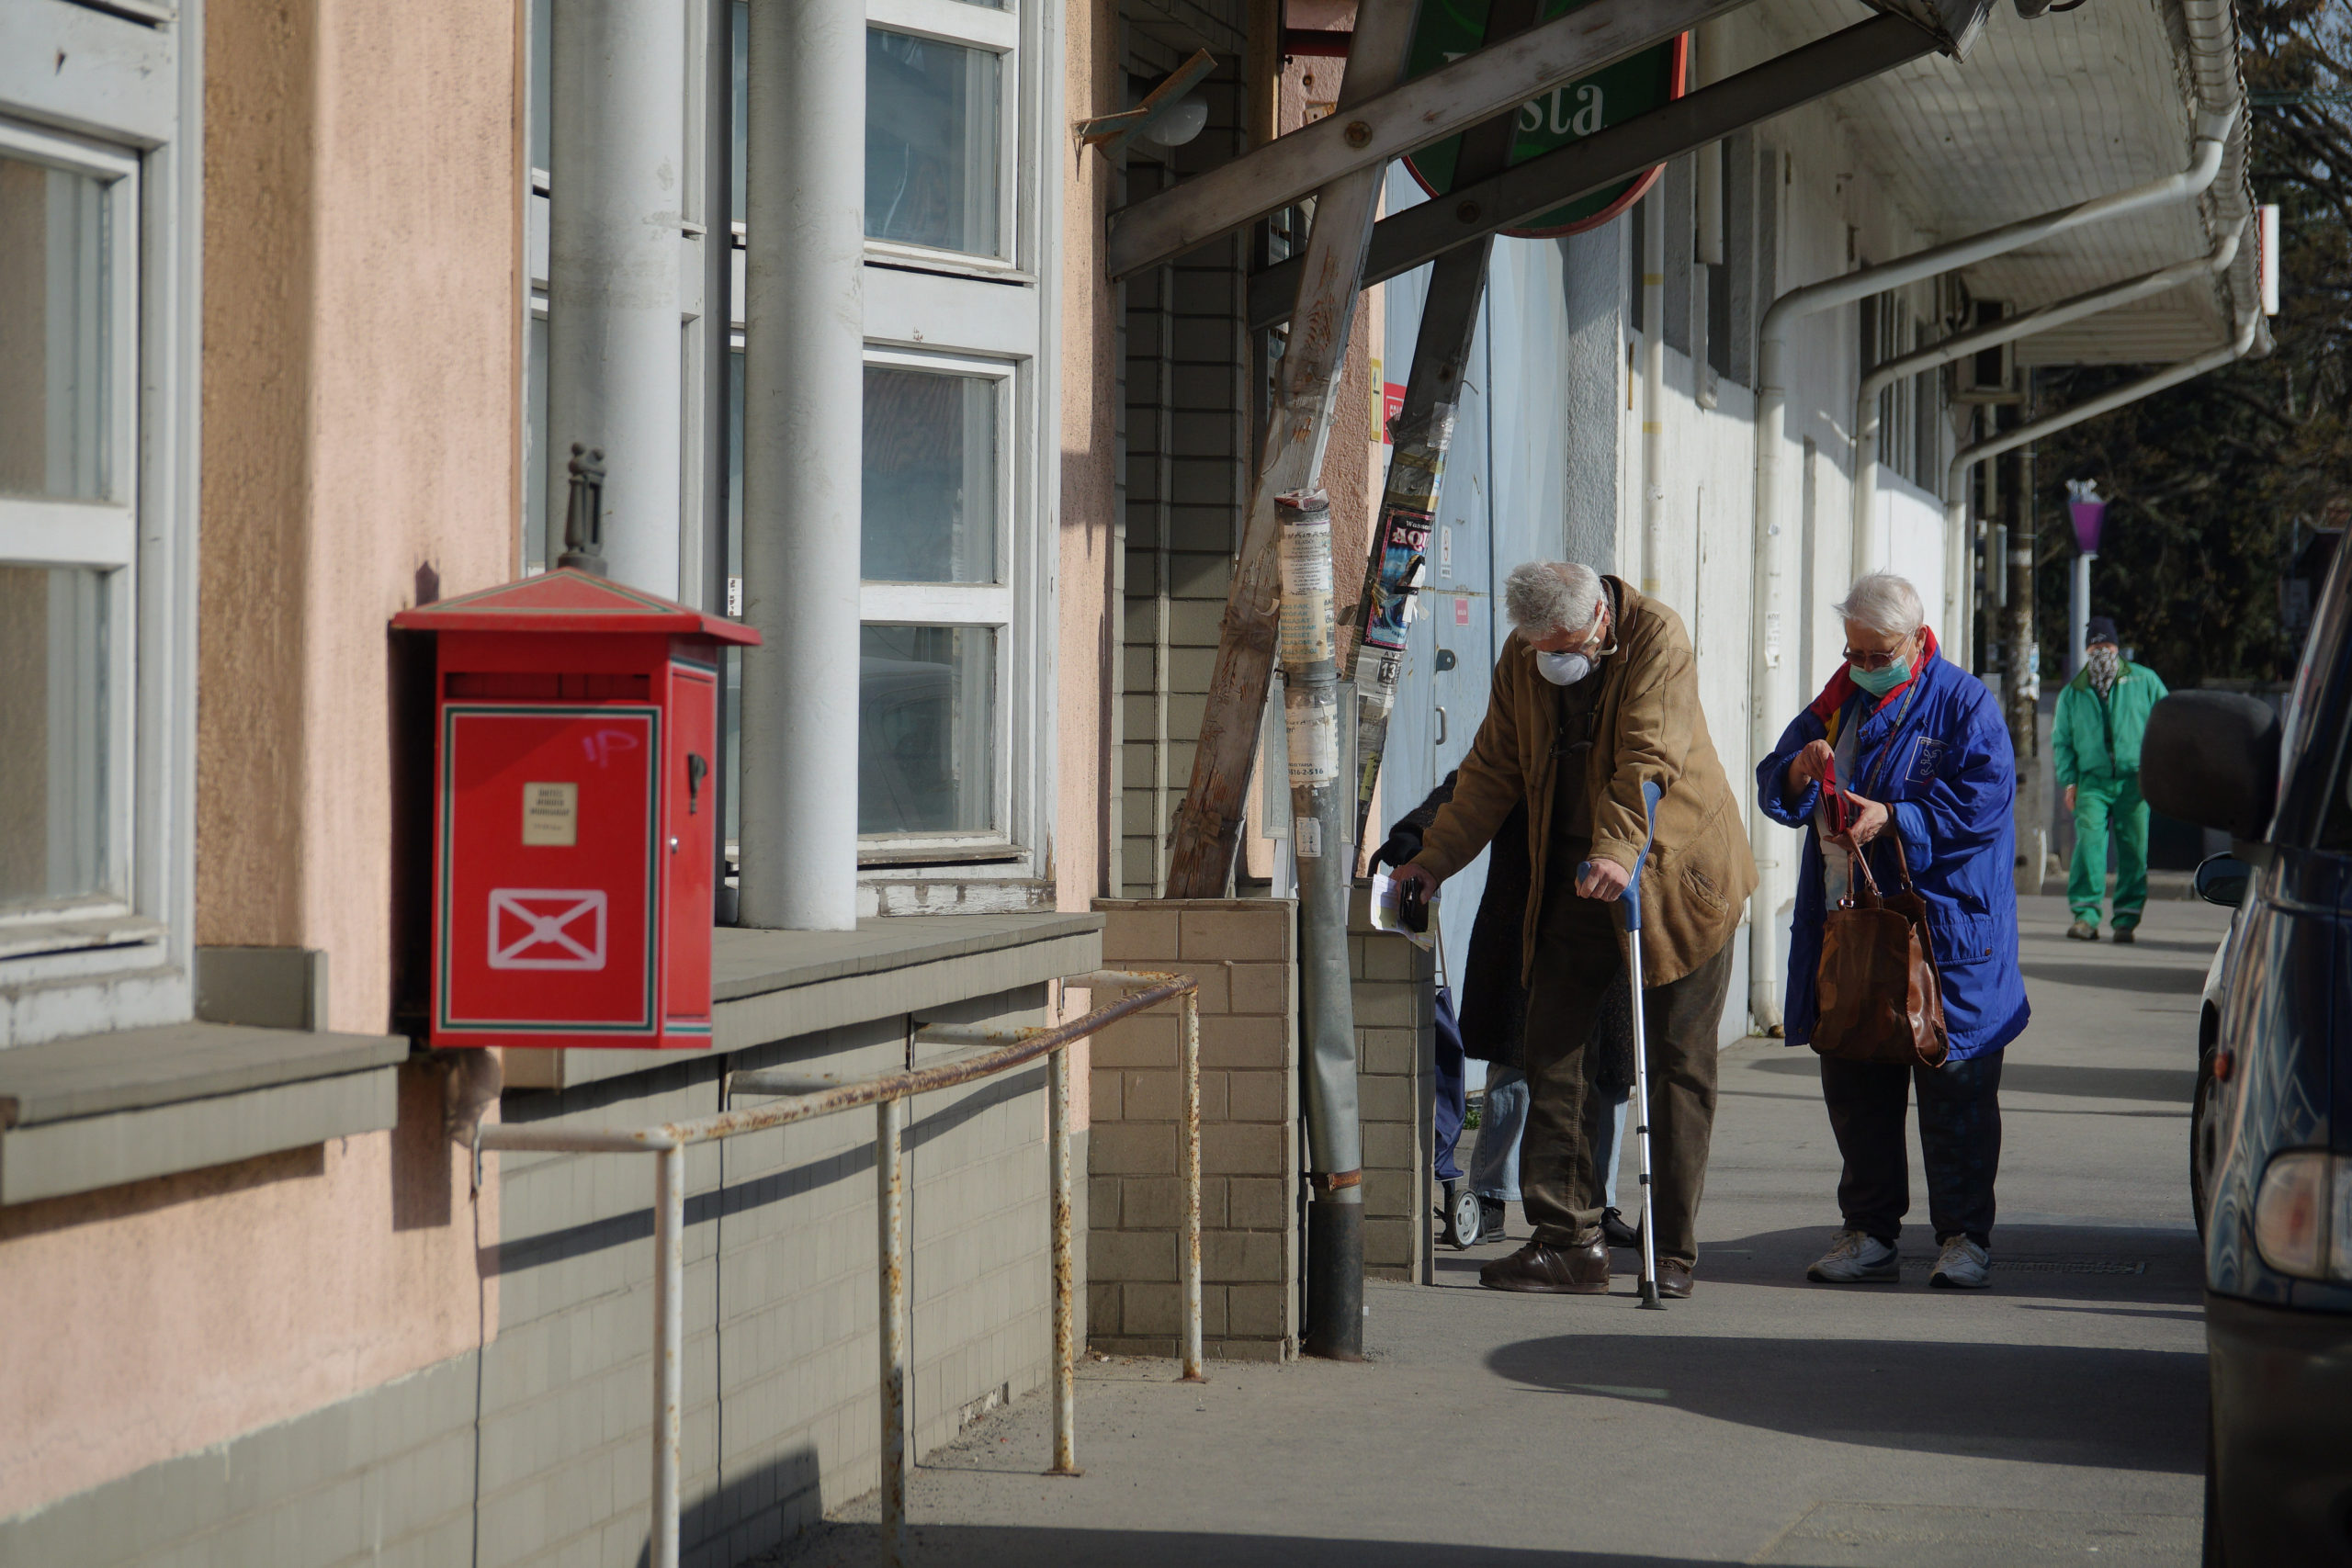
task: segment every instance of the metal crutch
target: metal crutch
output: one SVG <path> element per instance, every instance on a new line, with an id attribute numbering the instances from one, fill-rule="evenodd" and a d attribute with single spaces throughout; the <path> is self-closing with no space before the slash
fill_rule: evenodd
<path id="1" fill-rule="evenodd" d="M 1634 1069 L 1634 1100 L 1640 1188 L 1642 1191 L 1640 1307 L 1663 1311 L 1665 1307 L 1657 1290 L 1655 1262 L 1654 1193 L 1646 1080 L 1646 1051 L 1642 951 L 1641 877 L 1654 837 L 1656 810 L 1663 791 L 1656 782 L 1646 780 L 1641 786 L 1645 810 L 1645 837 L 1627 886 L 1619 901 L 1623 907 L 1629 941 L 1631 1002 Z"/>

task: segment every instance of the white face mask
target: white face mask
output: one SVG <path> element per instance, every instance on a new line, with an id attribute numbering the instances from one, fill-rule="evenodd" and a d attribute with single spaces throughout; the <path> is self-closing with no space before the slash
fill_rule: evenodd
<path id="1" fill-rule="evenodd" d="M 1591 671 L 1591 662 L 1584 654 L 1577 652 L 1552 652 L 1539 651 L 1536 655 L 1538 672 L 1548 682 L 1558 686 L 1571 686 L 1584 680 Z"/>
<path id="2" fill-rule="evenodd" d="M 1539 672 L 1548 682 L 1564 687 L 1578 683 L 1592 672 L 1595 658 L 1606 657 L 1617 650 L 1613 639 L 1606 646 L 1589 648 L 1589 651 L 1536 651 L 1536 662 Z M 1594 642 L 1608 622 L 1597 620 L 1587 640 L 1589 645 Z"/>

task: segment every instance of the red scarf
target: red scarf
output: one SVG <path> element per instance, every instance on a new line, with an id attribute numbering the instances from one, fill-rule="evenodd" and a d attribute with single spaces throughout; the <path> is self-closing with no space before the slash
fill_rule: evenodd
<path id="1" fill-rule="evenodd" d="M 1834 715 L 1857 694 L 1863 694 L 1852 677 L 1849 664 L 1841 661 L 1819 696 L 1810 705 L 1810 711 L 1826 726 Z M 1923 627 L 1922 651 L 1908 679 L 1878 700 L 1874 711 L 1884 709 L 1916 683 L 1928 665 L 1938 654 L 1938 643 L 1932 628 Z"/>

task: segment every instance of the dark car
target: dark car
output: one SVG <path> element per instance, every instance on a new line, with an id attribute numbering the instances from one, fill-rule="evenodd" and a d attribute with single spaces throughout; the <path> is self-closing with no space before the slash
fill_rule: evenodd
<path id="1" fill-rule="evenodd" d="M 2244 694 L 2193 690 L 2166 697 L 2152 714 L 2143 751 L 2143 788 L 2156 811 L 2230 833 L 2233 854 L 2199 868 L 2199 891 L 2239 907 L 2224 958 L 2220 1011 L 2202 1054 L 2194 1137 L 2205 1229 L 2210 1400 L 2205 1562 L 2209 1564 L 2352 1563 L 2352 578 L 2341 555 L 2324 590 L 2302 666 L 2285 716 Z"/>

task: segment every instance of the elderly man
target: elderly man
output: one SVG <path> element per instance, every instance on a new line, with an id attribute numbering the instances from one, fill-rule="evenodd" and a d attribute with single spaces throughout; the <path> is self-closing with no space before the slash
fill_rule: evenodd
<path id="1" fill-rule="evenodd" d="M 1611 1280 L 1600 1174 L 1593 1168 L 1602 1108 L 1592 1088 L 1588 1050 L 1611 992 L 1627 975 L 1624 932 L 1610 908 L 1626 887 L 1645 837 L 1644 782 L 1663 788 L 1644 886 L 1645 1019 L 1653 1070 L 1650 1111 L 1657 1167 L 1653 1196 L 1660 1293 L 1688 1297 L 1697 1256 L 1695 1229 L 1715 1104 L 1717 1032 L 1732 969 L 1731 939 L 1756 875 L 1740 814 L 1701 712 L 1691 643 L 1677 614 L 1619 580 L 1574 563 L 1525 563 L 1506 580 L 1505 608 L 1516 629 L 1495 667 L 1487 711 L 1447 803 L 1400 876 L 1431 887 L 1472 860 L 1523 803 L 1531 871 L 1521 959 L 1528 992 L 1523 1057 L 1531 1103 L 1521 1151 L 1520 1186 L 1534 1239 L 1481 1271 L 1481 1283 L 1495 1290 L 1604 1294 Z"/>
<path id="2" fill-rule="evenodd" d="M 2052 732 L 2056 778 L 2075 824 L 2076 839 L 2068 878 L 2068 897 L 2075 918 L 2065 935 L 2071 940 L 2096 941 L 2106 888 L 2108 835 L 2111 828 L 2116 840 L 2118 880 L 2112 905 L 2113 941 L 2132 944 L 2146 901 L 2150 808 L 2141 793 L 2138 776 L 2142 739 L 2154 705 L 2168 694 L 2165 684 L 2154 671 L 2121 658 L 2114 620 L 2096 615 L 2086 623 L 2086 664 L 2059 694 Z"/>

